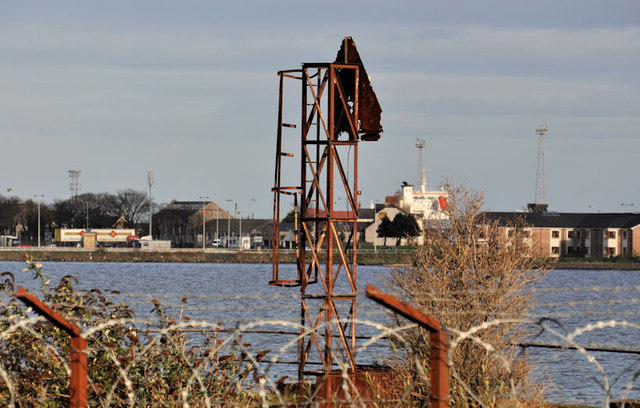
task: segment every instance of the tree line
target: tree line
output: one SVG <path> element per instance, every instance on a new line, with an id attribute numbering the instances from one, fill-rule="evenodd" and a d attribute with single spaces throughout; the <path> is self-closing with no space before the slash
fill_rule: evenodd
<path id="1" fill-rule="evenodd" d="M 150 200 L 147 192 L 131 189 L 122 189 L 114 193 L 85 193 L 66 199 L 57 200 L 52 203 L 39 202 L 33 199 L 23 199 L 16 197 L 0 196 L 0 235 L 14 235 L 19 237 L 20 244 L 33 244 L 37 242 L 38 220 L 38 204 L 40 208 L 40 222 L 41 240 L 47 234 L 51 235 L 56 228 L 111 228 L 122 217 L 125 221 L 124 227 L 130 228 L 138 226 L 144 227 L 143 221 L 148 217 Z"/>

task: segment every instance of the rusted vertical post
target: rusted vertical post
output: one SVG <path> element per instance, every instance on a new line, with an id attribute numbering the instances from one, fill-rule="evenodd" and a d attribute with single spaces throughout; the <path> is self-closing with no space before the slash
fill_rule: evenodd
<path id="1" fill-rule="evenodd" d="M 280 218 L 281 179 L 282 141 L 282 134 L 283 122 L 282 120 L 283 104 L 284 72 L 279 72 L 279 89 L 278 112 L 278 123 L 276 149 L 276 162 L 274 180 L 274 186 L 272 190 L 274 195 L 273 202 L 273 218 L 272 241 L 272 249 L 273 253 L 272 260 L 272 281 L 278 281 L 279 265 L 279 238 L 280 226 L 279 222 Z"/>
<path id="2" fill-rule="evenodd" d="M 304 225 L 300 225 L 299 229 L 301 236 L 300 244 L 302 245 L 301 257 L 297 259 L 299 269 L 300 291 L 301 296 L 300 301 L 300 335 L 297 346 L 298 356 L 298 376 L 300 401 L 304 401 L 304 395 L 306 391 L 304 385 L 304 373 L 306 369 L 306 356 L 305 341 L 306 337 L 302 335 L 305 331 L 306 323 L 306 301 L 304 298 L 307 288 L 308 282 L 306 272 L 306 245 L 313 245 L 306 235 Z M 299 220 L 308 217 L 308 202 L 314 198 L 308 196 L 308 192 L 306 186 L 307 170 L 306 143 L 308 139 L 309 122 L 313 121 L 308 119 L 308 88 L 310 84 L 308 69 L 303 69 L 301 76 L 301 129 L 300 136 L 301 140 L 300 147 L 300 216 Z"/>
<path id="3" fill-rule="evenodd" d="M 84 338 L 80 336 L 72 336 L 70 339 L 71 378 L 70 383 L 70 407 L 75 408 L 87 407 L 88 368 L 87 353 L 88 347 Z"/>
<path id="4" fill-rule="evenodd" d="M 448 379 L 449 375 L 448 362 L 448 352 L 449 348 L 448 337 L 441 327 L 439 321 L 406 304 L 398 299 L 390 295 L 383 292 L 371 285 L 368 285 L 366 291 L 368 297 L 421 326 L 430 332 L 430 351 L 431 363 L 430 367 L 431 385 L 431 408 L 449 408 L 449 390 Z"/>
<path id="5" fill-rule="evenodd" d="M 327 69 L 328 81 L 328 114 L 329 120 L 328 126 L 327 145 L 326 192 L 327 207 L 326 212 L 327 221 L 326 222 L 326 255 L 325 278 L 326 292 L 323 307 L 326 307 L 325 314 L 325 367 L 328 373 L 330 371 L 333 363 L 333 346 L 332 342 L 333 332 L 333 320 L 337 318 L 333 313 L 331 302 L 333 301 L 334 273 L 333 257 L 334 245 L 334 232 L 332 227 L 334 222 L 334 183 L 335 149 L 334 143 L 336 135 L 335 110 L 335 71 L 332 66 Z"/>
<path id="6" fill-rule="evenodd" d="M 449 348 L 447 334 L 441 330 L 430 331 L 431 382 L 431 408 L 449 408 L 448 362 L 448 352 Z"/>
<path id="7" fill-rule="evenodd" d="M 358 183 L 358 143 L 354 143 L 353 146 L 353 198 L 352 211 L 354 211 L 352 224 L 351 239 L 352 261 L 351 265 L 354 285 L 353 291 L 357 294 L 357 270 L 358 224 L 358 212 L 360 211 L 359 198 L 360 193 Z M 359 83 L 361 71 L 360 69 L 355 69 L 355 79 L 354 106 L 359 106 L 360 96 L 360 87 Z M 351 336 L 351 349 L 356 351 L 356 331 L 352 329 Z M 352 303 L 352 318 L 356 320 L 356 298 L 354 297 Z M 359 109 L 354 109 L 354 123 L 360 123 Z M 347 41 L 345 37 L 344 49 L 345 47 L 345 63 L 349 61 L 348 56 L 348 50 Z M 353 326 L 355 329 L 355 322 Z"/>
<path id="8" fill-rule="evenodd" d="M 48 320 L 55 326 L 65 332 L 70 336 L 70 359 L 71 363 L 70 394 L 70 408 L 87 408 L 88 366 L 87 356 L 88 348 L 86 341 L 81 335 L 80 329 L 65 319 L 57 312 L 46 305 L 23 287 L 19 286 L 15 295 L 27 305 L 32 307 L 39 314 L 40 314 Z"/>

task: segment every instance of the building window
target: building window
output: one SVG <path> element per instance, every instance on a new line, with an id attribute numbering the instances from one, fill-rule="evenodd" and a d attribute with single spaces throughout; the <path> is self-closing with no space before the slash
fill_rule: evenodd
<path id="1" fill-rule="evenodd" d="M 622 238 L 625 239 L 627 238 L 627 232 L 628 231 L 624 230 L 622 232 Z"/>
<path id="2" fill-rule="evenodd" d="M 574 252 L 574 248 L 572 246 L 568 246 L 567 249 L 567 253 L 572 253 Z"/>
<path id="3" fill-rule="evenodd" d="M 531 231 L 527 230 L 525 231 L 524 232 L 524 237 L 526 238 L 530 238 L 531 234 Z"/>
<path id="4" fill-rule="evenodd" d="M 606 254 L 610 256 L 613 255 L 615 255 L 615 247 L 607 247 L 606 250 Z"/>
<path id="5" fill-rule="evenodd" d="M 590 231 L 586 230 L 584 235 L 585 239 L 589 239 L 590 237 Z"/>
<path id="6" fill-rule="evenodd" d="M 509 238 L 513 237 L 514 231 L 510 229 L 509 231 L 508 229 L 507 235 Z"/>
<path id="7" fill-rule="evenodd" d="M 559 254 L 559 247 L 557 246 L 555 246 L 551 248 L 552 255 L 553 254 Z"/>
<path id="8" fill-rule="evenodd" d="M 576 239 L 580 239 L 581 236 L 580 231 L 581 230 L 574 230 L 573 233 L 573 238 Z"/>
<path id="9" fill-rule="evenodd" d="M 623 254 L 624 255 L 628 254 L 627 253 L 627 248 L 625 247 L 622 248 Z"/>
<path id="10" fill-rule="evenodd" d="M 608 231 L 608 238 L 611 239 L 615 239 L 616 237 L 616 232 L 614 231 Z"/>
<path id="11" fill-rule="evenodd" d="M 573 231 L 568 231 L 567 236 L 569 238 L 573 238 L 574 236 L 574 235 Z"/>
<path id="12" fill-rule="evenodd" d="M 552 238 L 559 238 L 559 231 L 555 230 L 553 231 L 552 232 Z"/>

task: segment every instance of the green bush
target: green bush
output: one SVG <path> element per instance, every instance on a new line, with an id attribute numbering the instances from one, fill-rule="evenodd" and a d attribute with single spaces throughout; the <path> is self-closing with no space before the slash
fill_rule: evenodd
<path id="1" fill-rule="evenodd" d="M 89 406 L 183 406 L 186 402 L 190 406 L 237 404 L 248 405 L 253 399 L 249 385 L 253 368 L 251 364 L 246 363 L 239 338 L 223 341 L 213 330 L 203 330 L 187 339 L 183 323 L 189 318 L 181 316 L 177 322 L 158 301 L 153 301 L 152 318 L 137 319 L 130 307 L 123 302 L 115 303 L 98 289 L 86 291 L 76 289 L 77 280 L 71 275 L 63 277 L 55 288 L 42 271 L 42 265 L 31 262 L 25 270 L 39 281 L 42 301 L 79 327 L 88 343 Z M 15 276 L 9 271 L 0 274 L 0 395 L 0 405 L 55 407 L 69 406 L 69 336 L 45 320 L 38 317 L 15 297 Z"/>

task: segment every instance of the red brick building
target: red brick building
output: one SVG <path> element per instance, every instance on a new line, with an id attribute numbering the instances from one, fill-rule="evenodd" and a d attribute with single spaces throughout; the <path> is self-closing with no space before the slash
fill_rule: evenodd
<path id="1" fill-rule="evenodd" d="M 535 255 L 543 257 L 578 256 L 589 258 L 600 258 L 625 255 L 640 256 L 640 213 L 566 213 L 550 212 L 532 213 L 487 212 L 486 216 L 502 221 L 506 226 L 517 217 L 524 221 L 530 234 L 531 243 Z M 510 233 L 505 226 L 505 235 Z"/>

